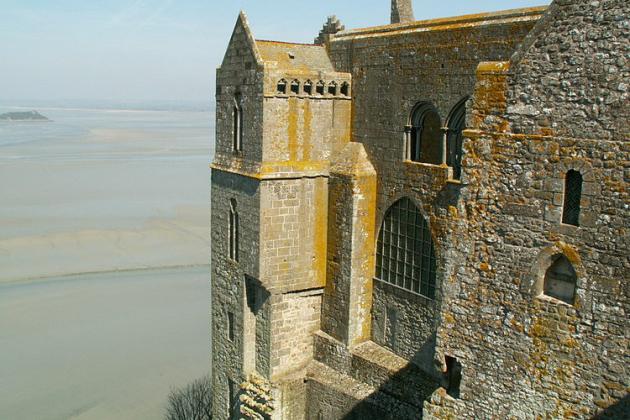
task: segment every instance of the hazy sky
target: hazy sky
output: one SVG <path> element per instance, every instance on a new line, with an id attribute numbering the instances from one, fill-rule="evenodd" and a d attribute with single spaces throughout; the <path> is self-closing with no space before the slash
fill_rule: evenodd
<path id="1" fill-rule="evenodd" d="M 312 42 L 328 15 L 336 14 L 348 28 L 362 27 L 388 23 L 390 0 L 326 0 L 312 1 L 290 0 L 76 0 L 0 0 L 0 100 L 61 100 L 84 99 L 126 101 L 169 100 L 210 100 L 213 94 L 215 69 L 220 62 L 239 10 L 245 9 L 256 38 L 304 42 Z M 414 5 L 416 19 L 429 18 L 547 4 L 550 0 L 455 0 L 431 1 L 415 0 Z"/>

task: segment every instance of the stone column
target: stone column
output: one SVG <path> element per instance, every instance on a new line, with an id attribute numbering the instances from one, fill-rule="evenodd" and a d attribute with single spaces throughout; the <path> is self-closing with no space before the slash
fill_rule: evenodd
<path id="1" fill-rule="evenodd" d="M 415 20 L 413 15 L 412 0 L 392 0 L 391 5 L 391 23 L 394 24 L 399 23 L 412 22 Z"/>
<path id="2" fill-rule="evenodd" d="M 376 185 L 376 171 L 369 161 L 362 144 L 352 142 L 347 144 L 331 165 L 329 183 L 327 279 L 323 302 L 322 319 L 322 330 L 336 339 L 351 347 L 370 338 L 370 313 L 372 301 L 372 283 L 374 272 Z"/>

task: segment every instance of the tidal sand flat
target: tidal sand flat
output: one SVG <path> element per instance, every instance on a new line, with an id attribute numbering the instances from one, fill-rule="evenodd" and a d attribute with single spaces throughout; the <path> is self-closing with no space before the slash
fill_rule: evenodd
<path id="1" fill-rule="evenodd" d="M 211 150 L 210 113 L 198 112 L 71 110 L 44 109 L 44 113 L 54 121 L 38 124 L 0 121 L 0 268 L 0 282 L 56 276 L 76 273 L 207 264 L 209 257 L 209 161 Z"/>
<path id="2" fill-rule="evenodd" d="M 26 420 L 39 419 L 161 419 L 170 388 L 181 386 L 209 371 L 209 271 L 203 268 L 84 275 L 46 279 L 42 281 L 0 285 L 0 419 Z"/>
<path id="3" fill-rule="evenodd" d="M 0 122 L 0 419 L 161 419 L 169 389 L 180 386 L 209 372 L 209 160 L 212 152 L 210 112 L 118 111 L 74 109 L 39 109 L 52 122 Z"/>

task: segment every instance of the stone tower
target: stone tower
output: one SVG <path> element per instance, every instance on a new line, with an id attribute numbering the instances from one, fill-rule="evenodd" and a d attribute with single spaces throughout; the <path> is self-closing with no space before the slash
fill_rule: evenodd
<path id="1" fill-rule="evenodd" d="M 391 24 L 411 22 L 415 20 L 413 15 L 412 0 L 391 0 Z"/>
<path id="2" fill-rule="evenodd" d="M 331 156 L 339 154 L 350 138 L 350 74 L 335 71 L 323 46 L 253 40 L 245 15 L 240 13 L 224 59 L 217 71 L 216 118 L 216 153 L 212 167 L 212 288 L 214 409 L 217 420 L 236 415 L 248 417 L 295 418 L 304 412 L 304 369 L 312 359 L 314 332 L 320 329 L 321 302 L 326 279 L 326 243 L 328 208 L 328 175 Z"/>

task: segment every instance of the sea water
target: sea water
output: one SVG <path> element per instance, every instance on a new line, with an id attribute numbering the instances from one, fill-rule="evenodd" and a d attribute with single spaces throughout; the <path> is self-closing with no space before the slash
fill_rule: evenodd
<path id="1" fill-rule="evenodd" d="M 35 107 L 51 122 L 0 122 L 0 418 L 15 419 L 126 419 L 161 418 L 169 390 L 209 372 L 209 162 L 212 152 L 212 113 L 200 111 L 157 111 Z M 25 109 L 13 107 L 0 107 L 0 113 Z"/>

